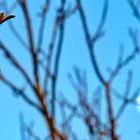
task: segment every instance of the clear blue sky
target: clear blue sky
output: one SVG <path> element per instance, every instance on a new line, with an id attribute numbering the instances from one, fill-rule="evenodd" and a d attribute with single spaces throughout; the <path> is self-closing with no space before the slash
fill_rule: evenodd
<path id="1" fill-rule="evenodd" d="M 115 64 L 116 64 L 119 52 L 120 44 L 124 43 L 124 58 L 132 52 L 133 45 L 128 34 L 128 27 L 134 27 L 135 29 L 139 29 L 139 24 L 133 16 L 132 11 L 126 0 L 110 0 L 109 5 L 109 9 L 106 23 L 104 28 L 106 32 L 105 37 L 98 41 L 96 45 L 96 55 L 101 71 L 106 79 L 107 79 L 109 75 L 107 71 L 108 67 L 114 68 Z M 91 66 L 90 62 L 87 48 L 78 12 L 77 12 L 66 21 L 66 25 L 65 36 L 63 46 L 63 50 L 61 58 L 57 90 L 61 98 L 61 93 L 74 103 L 76 100 L 76 94 L 71 85 L 67 77 L 68 73 L 72 72 L 73 65 L 77 65 L 79 67 L 83 70 L 87 72 L 88 85 L 89 91 L 89 101 L 91 96 L 91 95 L 96 88 L 100 84 Z M 10 89 L 6 87 L 3 83 L 0 83 L 0 139 L 7 140 L 20 140 L 19 119 L 19 112 L 23 112 L 25 120 L 29 125 L 31 121 L 35 121 L 34 128 L 35 132 L 43 139 L 46 135 L 46 127 L 42 118 L 40 114 L 34 109 L 28 105 L 19 97 L 18 98 L 14 97 Z M 140 136 L 138 132 L 140 129 L 139 125 L 140 115 L 138 111 L 135 106 L 130 105 L 126 109 L 124 113 L 118 122 L 117 126 L 117 130 L 121 140 L 139 140 Z M 24 67 L 26 63 L 26 68 L 30 74 L 31 72 L 31 65 L 29 55 L 19 42 L 17 42 L 15 38 L 10 31 L 7 23 L 4 24 L 0 25 L 0 39 L 14 54 Z M 133 70 L 133 80 L 131 92 L 132 94 L 139 85 L 140 81 L 139 67 L 140 65 L 140 58 L 136 56 L 135 60 L 122 70 L 112 85 L 114 87 L 121 93 L 123 93 L 125 88 L 125 84 L 127 79 L 127 70 Z M 82 2 L 84 8 L 91 34 L 94 34 L 96 28 L 99 22 L 102 8 L 103 4 L 103 0 L 83 0 Z M 1 52 L 0 53 L 0 66 L 2 73 L 17 85 L 19 86 L 23 86 L 25 82 L 20 74 L 6 61 Z M 58 1 L 53 1 L 51 5 L 50 10 L 47 17 L 47 24 L 45 32 L 45 38 L 43 43 L 43 47 L 46 48 L 50 40 L 57 7 L 58 7 L 59 3 Z M 38 32 L 38 24 L 39 18 L 37 15 L 40 10 L 42 6 L 43 2 L 36 2 L 33 0 L 29 0 L 29 4 L 31 16 L 34 32 L 34 36 L 36 43 Z M 17 29 L 25 40 L 27 39 L 26 34 L 25 26 L 23 18 L 23 15 L 19 6 L 17 6 L 11 13 L 17 16 L 12 21 Z M 79 130 L 80 134 L 78 137 L 81 139 L 81 137 L 86 138 L 86 131 L 83 124 L 79 126 L 80 121 L 75 120 L 71 123 L 74 125 L 73 130 Z M 112 102 L 116 112 L 121 102 L 115 99 Z M 105 112 L 106 108 L 104 108 L 104 90 L 102 93 L 102 113 Z M 73 6 L 74 0 L 68 0 L 67 5 Z M 8 7 L 10 7 L 15 0 L 8 1 Z M 30 90 L 27 90 L 32 98 L 33 96 Z M 0 6 L 1 10 L 4 11 L 2 6 Z M 103 113 L 101 114 L 106 117 Z"/>

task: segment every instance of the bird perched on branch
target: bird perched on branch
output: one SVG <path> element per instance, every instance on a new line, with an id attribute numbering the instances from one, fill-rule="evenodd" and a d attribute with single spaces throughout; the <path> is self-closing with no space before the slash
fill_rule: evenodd
<path id="1" fill-rule="evenodd" d="M 0 15 L 0 24 L 1 24 L 6 21 L 10 19 L 15 17 L 16 16 L 12 15 L 5 16 L 3 12 L 1 12 Z"/>

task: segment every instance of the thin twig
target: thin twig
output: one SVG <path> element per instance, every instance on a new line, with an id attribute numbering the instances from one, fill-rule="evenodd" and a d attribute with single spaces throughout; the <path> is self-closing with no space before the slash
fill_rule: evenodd
<path id="1" fill-rule="evenodd" d="M 65 21 L 64 12 L 65 0 L 61 0 L 60 16 L 59 18 L 60 22 L 59 20 L 60 24 L 60 31 L 58 44 L 56 52 L 56 54 L 54 62 L 54 76 L 52 80 L 52 115 L 55 120 L 55 110 L 56 112 L 55 108 L 56 92 L 56 85 L 58 77 L 59 66 L 60 62 L 60 58 L 62 50 L 62 45 L 64 38 L 64 27 Z"/>

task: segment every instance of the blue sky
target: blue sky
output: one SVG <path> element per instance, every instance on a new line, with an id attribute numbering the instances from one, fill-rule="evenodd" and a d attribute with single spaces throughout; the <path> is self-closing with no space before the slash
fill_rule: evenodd
<path id="1" fill-rule="evenodd" d="M 63 49 L 60 64 L 59 76 L 58 80 L 57 91 L 60 96 L 57 97 L 60 98 L 62 93 L 72 102 L 76 104 L 77 100 L 76 91 L 72 87 L 68 79 L 68 73 L 72 73 L 72 69 L 74 65 L 78 66 L 82 70 L 86 71 L 87 75 L 89 100 L 91 100 L 92 94 L 95 89 L 99 84 L 101 86 L 93 70 L 91 65 L 83 31 L 81 21 L 79 17 L 79 13 L 77 12 L 69 18 L 66 22 L 65 36 L 63 45 Z M 132 27 L 139 30 L 139 24 L 134 17 L 131 9 L 126 0 L 109 0 L 109 9 L 106 22 L 104 29 L 106 33 L 104 37 L 96 43 L 95 49 L 96 53 L 97 60 L 100 67 L 101 71 L 107 80 L 109 75 L 106 69 L 109 67 L 114 68 L 119 54 L 120 44 L 124 44 L 124 58 L 130 54 L 133 48 L 133 44 L 128 34 L 128 28 Z M 0 85 L 0 139 L 7 140 L 20 140 L 20 134 L 19 113 L 23 112 L 25 120 L 29 125 L 31 121 L 35 121 L 34 128 L 35 132 L 43 139 L 46 135 L 46 127 L 43 120 L 41 115 L 34 109 L 28 105 L 19 97 L 14 97 L 12 91 L 6 86 L 1 82 Z M 138 124 L 140 118 L 140 114 L 134 105 L 129 105 L 126 109 L 124 113 L 118 122 L 117 127 L 118 134 L 121 140 L 132 140 L 130 139 L 138 140 L 140 136 L 138 132 L 140 128 Z M 13 53 L 23 66 L 25 66 L 25 64 L 29 74 L 32 72 L 31 67 L 31 61 L 27 52 L 15 38 L 10 31 L 7 23 L 5 23 L 0 26 L 0 39 Z M 139 67 L 140 63 L 140 58 L 136 57 L 133 62 L 132 62 L 120 72 L 118 76 L 115 80 L 112 85 L 118 92 L 123 93 L 125 89 L 125 85 L 127 78 L 127 74 L 128 70 L 133 70 L 133 79 L 132 86 L 130 94 L 131 95 L 139 85 L 140 81 Z M 99 22 L 103 4 L 103 0 L 88 0 L 82 1 L 91 34 L 95 35 L 94 34 L 97 26 Z M 2 73 L 17 85 L 20 86 L 24 85 L 28 87 L 22 77 L 17 70 L 12 67 L 5 59 L 0 51 L 0 66 Z M 55 17 L 56 13 L 56 9 L 59 5 L 59 1 L 52 1 L 49 13 L 48 12 L 44 37 L 43 48 L 46 49 L 50 41 L 52 32 L 53 24 Z M 34 36 L 35 42 L 37 42 L 38 32 L 39 18 L 37 15 L 39 11 L 42 6 L 43 2 L 36 2 L 33 0 L 28 1 L 30 10 L 33 28 L 34 32 Z M 10 12 L 16 16 L 16 18 L 12 20 L 12 21 L 16 28 L 20 33 L 27 43 L 27 40 L 25 26 L 23 18 L 23 15 L 19 6 Z M 78 136 L 80 140 L 82 136 L 86 138 L 87 136 L 86 130 L 83 123 L 75 118 L 72 122 L 73 126 L 73 131 L 78 129 L 80 134 Z M 102 106 L 101 110 L 102 112 L 102 116 L 106 118 L 106 112 L 104 95 L 104 91 L 102 89 Z M 113 97 L 113 105 L 116 114 L 116 112 L 121 102 Z M 73 6 L 74 0 L 68 0 L 67 3 L 68 5 Z M 14 4 L 14 0 L 7 1 L 10 8 L 13 2 Z M 29 88 L 28 90 L 29 96 L 35 99 Z M 4 11 L 2 5 L 0 10 Z"/>

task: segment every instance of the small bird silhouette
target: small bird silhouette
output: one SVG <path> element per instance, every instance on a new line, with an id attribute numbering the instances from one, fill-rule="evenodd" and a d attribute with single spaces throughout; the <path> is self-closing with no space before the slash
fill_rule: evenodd
<path id="1" fill-rule="evenodd" d="M 4 16 L 4 15 L 3 11 L 1 14 L 0 12 L 0 24 L 1 24 L 6 21 L 10 19 L 16 17 L 13 15 Z"/>

